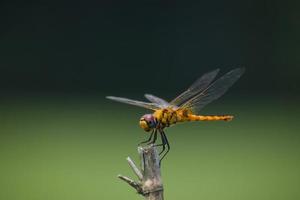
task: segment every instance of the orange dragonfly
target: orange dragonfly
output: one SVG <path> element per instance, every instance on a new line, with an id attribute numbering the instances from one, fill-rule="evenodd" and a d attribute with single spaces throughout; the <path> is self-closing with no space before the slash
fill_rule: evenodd
<path id="1" fill-rule="evenodd" d="M 157 135 L 159 132 L 162 143 L 156 146 L 163 146 L 160 155 L 165 152 L 161 159 L 161 160 L 166 156 L 170 149 L 170 145 L 166 136 L 164 129 L 179 122 L 194 121 L 215 121 L 220 120 L 229 121 L 233 119 L 233 115 L 199 115 L 202 108 L 211 102 L 217 99 L 225 93 L 241 76 L 245 70 L 244 68 L 237 68 L 230 71 L 218 79 L 213 82 L 219 71 L 219 69 L 214 70 L 205 74 L 198 79 L 185 91 L 170 102 L 150 94 L 145 94 L 145 97 L 151 102 L 143 102 L 120 97 L 108 96 L 106 98 L 116 101 L 149 109 L 155 111 L 151 114 L 146 114 L 141 117 L 139 123 L 140 127 L 146 131 L 151 133 L 149 139 L 140 143 L 141 144 L 147 143 L 150 144 L 154 144 L 157 139 Z"/>

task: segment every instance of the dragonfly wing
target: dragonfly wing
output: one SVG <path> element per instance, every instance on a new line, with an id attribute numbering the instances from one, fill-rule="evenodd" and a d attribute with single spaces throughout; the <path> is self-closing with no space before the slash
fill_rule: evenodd
<path id="1" fill-rule="evenodd" d="M 165 108 L 170 106 L 170 103 L 169 103 L 163 99 L 160 98 L 156 96 L 149 94 L 145 94 L 145 98 L 149 100 L 150 102 L 155 103 L 159 105 L 160 105 L 161 108 Z"/>
<path id="2" fill-rule="evenodd" d="M 160 106 L 158 104 L 154 103 L 149 103 L 140 101 L 132 100 L 127 98 L 119 97 L 110 96 L 106 96 L 106 98 L 111 100 L 119 102 L 128 104 L 137 106 L 149 109 L 154 110 L 160 109 Z"/>
<path id="3" fill-rule="evenodd" d="M 182 106 L 191 110 L 195 113 L 199 112 L 201 109 L 209 103 L 217 99 L 225 93 L 241 76 L 244 73 L 245 69 L 243 68 L 237 68 L 227 73 L 220 78 L 218 79 L 201 92 L 192 98 L 182 105 Z"/>
<path id="4" fill-rule="evenodd" d="M 208 87 L 208 86 L 215 78 L 219 71 L 219 69 L 215 69 L 217 70 L 214 70 L 205 74 L 196 80 L 187 90 L 180 94 L 180 95 L 170 102 L 171 105 L 181 106 L 183 104 Z"/>

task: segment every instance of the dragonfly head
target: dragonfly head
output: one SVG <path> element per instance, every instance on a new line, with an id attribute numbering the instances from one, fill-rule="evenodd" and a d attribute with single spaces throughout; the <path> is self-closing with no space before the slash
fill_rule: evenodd
<path id="1" fill-rule="evenodd" d="M 143 115 L 140 119 L 139 124 L 141 128 L 148 132 L 154 129 L 155 128 L 157 123 L 156 124 L 156 120 L 155 117 L 151 114 L 147 114 Z"/>

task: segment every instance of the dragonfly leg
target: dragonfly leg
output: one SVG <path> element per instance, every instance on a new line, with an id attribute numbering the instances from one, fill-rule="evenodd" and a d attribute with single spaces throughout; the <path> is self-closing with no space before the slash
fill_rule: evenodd
<path id="1" fill-rule="evenodd" d="M 154 134 L 154 129 L 151 133 L 149 138 L 145 141 L 139 143 L 139 145 L 147 143 L 150 141 L 151 141 L 152 138 Z"/>
<path id="2" fill-rule="evenodd" d="M 163 130 L 161 132 L 162 137 L 164 137 L 164 140 L 167 146 L 167 150 L 166 151 L 163 155 L 160 160 L 160 165 L 161 163 L 161 162 L 163 159 L 167 154 L 170 150 L 170 145 L 166 136 Z"/>
<path id="3" fill-rule="evenodd" d="M 165 151 L 166 143 L 165 139 L 162 133 L 162 131 L 160 131 L 160 133 L 162 144 L 156 145 L 158 146 L 162 146 L 162 149 L 160 153 L 158 154 L 160 155 Z"/>
<path id="4" fill-rule="evenodd" d="M 157 129 L 155 129 L 153 135 L 154 136 L 152 141 L 146 144 L 150 145 L 148 144 L 154 144 L 156 142 L 157 138 Z"/>

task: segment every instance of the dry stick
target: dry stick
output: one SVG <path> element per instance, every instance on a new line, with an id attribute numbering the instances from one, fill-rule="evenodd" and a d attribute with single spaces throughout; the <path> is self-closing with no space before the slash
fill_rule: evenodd
<path id="1" fill-rule="evenodd" d="M 141 166 L 141 170 L 139 170 L 132 160 L 128 156 L 127 160 L 130 166 L 140 181 L 137 182 L 125 176 L 118 175 L 119 178 L 127 183 L 134 188 L 135 188 L 138 193 L 144 196 L 146 200 L 163 200 L 163 187 L 160 170 L 159 161 L 159 156 L 156 149 L 155 145 L 151 145 L 144 147 L 138 147 L 138 153 L 140 154 Z"/>

